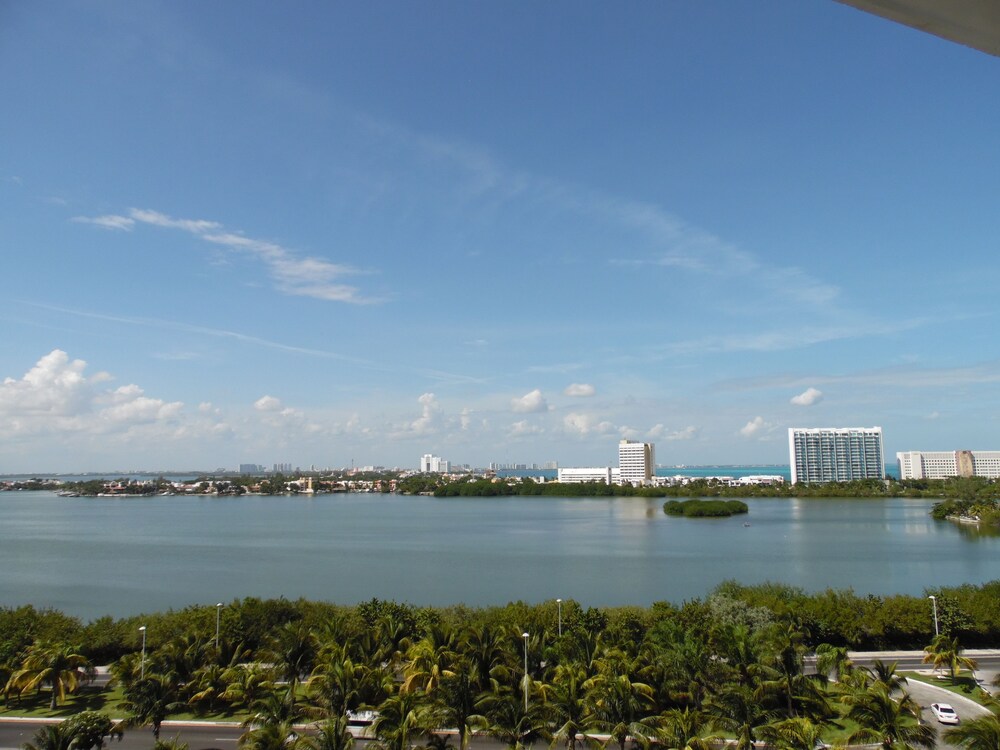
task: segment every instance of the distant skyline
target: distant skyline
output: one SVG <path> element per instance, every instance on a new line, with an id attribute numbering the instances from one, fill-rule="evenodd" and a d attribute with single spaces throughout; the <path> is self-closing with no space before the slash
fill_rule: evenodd
<path id="1" fill-rule="evenodd" d="M 1000 345 L 997 341 L 1000 147 L 998 143 L 1000 60 L 828 0 L 605 5 L 556 2 L 323 4 L 106 2 L 14 3 L 0 7 L 0 78 L 6 111 L 0 139 L 0 233 L 4 292 L 0 299 L 0 473 L 235 466 L 243 462 L 411 466 L 426 452 L 460 463 L 558 461 L 562 466 L 611 464 L 621 437 L 654 442 L 659 464 L 784 464 L 789 427 L 883 426 L 887 465 L 903 450 L 1000 450 Z"/>

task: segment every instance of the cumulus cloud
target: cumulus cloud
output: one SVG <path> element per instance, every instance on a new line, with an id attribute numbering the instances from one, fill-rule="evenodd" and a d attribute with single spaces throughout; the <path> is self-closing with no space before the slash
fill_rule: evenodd
<path id="1" fill-rule="evenodd" d="M 130 231 L 140 224 L 185 232 L 196 236 L 208 243 L 252 256 L 263 263 L 268 270 L 279 291 L 291 295 L 312 297 L 331 301 L 366 303 L 374 301 L 361 295 L 357 288 L 340 282 L 341 276 L 357 273 L 357 269 L 320 258 L 300 255 L 276 243 L 247 236 L 238 232 L 228 231 L 218 222 L 202 219 L 176 218 L 155 210 L 132 208 L 124 215 L 105 215 L 94 217 L 77 216 L 72 220 L 109 229 Z"/>
<path id="2" fill-rule="evenodd" d="M 13 435 L 42 435 L 48 433 L 63 435 L 84 433 L 105 434 L 116 430 L 125 431 L 141 425 L 173 422 L 179 417 L 183 408 L 182 402 L 169 402 L 147 396 L 138 385 L 128 384 L 112 389 L 103 389 L 99 386 L 112 378 L 108 373 L 98 372 L 91 376 L 86 375 L 87 362 L 77 359 L 71 360 L 66 352 L 57 349 L 44 356 L 20 379 L 7 377 L 0 386 L 0 431 Z"/>
<path id="3" fill-rule="evenodd" d="M 797 406 L 810 406 L 816 403 L 822 399 L 823 393 L 819 390 L 813 387 L 809 387 L 802 393 L 792 397 L 790 403 Z"/>
<path id="4" fill-rule="evenodd" d="M 578 397 L 589 397 L 595 395 L 595 389 L 593 385 L 580 383 L 571 383 L 564 391 L 565 396 Z"/>
<path id="5" fill-rule="evenodd" d="M 268 395 L 266 395 L 254 402 L 254 408 L 259 411 L 266 412 L 274 412 L 279 411 L 282 407 L 282 402 L 278 398 Z"/>
<path id="6" fill-rule="evenodd" d="M 589 414 L 576 412 L 565 415 L 563 422 L 566 432 L 582 436 L 594 433 L 599 434 L 607 434 L 615 431 L 615 427 L 611 422 L 600 420 Z"/>
<path id="7" fill-rule="evenodd" d="M 512 411 L 520 413 L 536 413 L 548 411 L 549 405 L 539 389 L 535 389 L 521 397 L 512 399 L 511 403 Z"/>
<path id="8" fill-rule="evenodd" d="M 435 420 L 440 410 L 440 405 L 435 394 L 427 392 L 423 394 L 417 399 L 422 408 L 421 416 L 410 424 L 410 429 L 417 434 L 424 434 L 431 431 L 434 426 Z"/>
<path id="9" fill-rule="evenodd" d="M 739 433 L 746 438 L 754 437 L 756 435 L 768 425 L 761 416 L 758 416 L 748 422 L 744 427 L 740 428 Z"/>

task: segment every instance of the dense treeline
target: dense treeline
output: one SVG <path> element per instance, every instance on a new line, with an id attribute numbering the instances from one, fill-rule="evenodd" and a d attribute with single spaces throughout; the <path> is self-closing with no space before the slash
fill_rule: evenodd
<path id="1" fill-rule="evenodd" d="M 406 750 L 425 740 L 428 750 L 446 750 L 449 739 L 438 732 L 457 729 L 457 749 L 466 749 L 471 732 L 485 733 L 512 749 L 543 743 L 574 750 L 582 738 L 600 735 L 605 747 L 695 748 L 721 733 L 746 750 L 760 740 L 782 750 L 811 750 L 831 732 L 854 743 L 900 737 L 921 747 L 933 734 L 915 721 L 920 708 L 895 692 L 902 680 L 891 665 L 854 667 L 844 646 L 925 647 L 925 660 L 955 676 L 974 664 L 962 654 L 962 636 L 993 638 L 1000 632 L 999 583 L 935 591 L 942 636 L 935 638 L 924 597 L 861 597 L 841 590 L 812 595 L 781 585 L 744 586 L 729 582 L 703 601 L 642 607 L 584 608 L 573 600 L 488 607 L 430 608 L 377 600 L 347 607 L 312 601 L 241 599 L 221 607 L 207 606 L 83 624 L 54 610 L 0 609 L 0 656 L 8 705 L 44 695 L 52 710 L 91 678 L 96 663 L 111 662 L 112 680 L 124 697 L 115 710 L 126 717 L 124 726 L 151 725 L 158 739 L 160 724 L 174 712 L 246 718 L 241 747 L 256 750 L 349 750 L 348 720 L 359 711 L 375 710 L 372 730 L 382 750 Z M 89 749 L 113 729 L 106 715 L 86 711 L 64 725 L 39 731 L 35 747 Z M 318 721 L 316 734 L 293 735 L 292 725 Z M 805 656 L 814 650 L 818 669 L 806 671 Z"/>
<path id="2" fill-rule="evenodd" d="M 658 626 L 709 628 L 721 609 L 762 624 L 794 617 L 807 632 L 806 646 L 828 643 L 860 650 L 907 649 L 924 647 L 934 626 L 926 595 L 862 596 L 850 590 L 829 590 L 813 593 L 782 584 L 743 585 L 732 581 L 723 583 L 707 598 L 677 605 L 661 602 L 645 607 L 585 608 L 574 602 L 562 603 L 562 621 L 564 629 L 579 629 L 614 640 L 622 636 L 641 639 Z M 359 637 L 389 613 L 410 636 L 423 633 L 433 626 L 519 628 L 538 633 L 556 629 L 555 603 L 527 604 L 521 602 L 491 607 L 426 607 L 376 600 L 352 606 L 305 600 L 247 598 L 233 601 L 221 608 L 219 623 L 221 637 L 256 650 L 288 622 L 301 622 L 311 630 L 335 621 L 352 637 Z M 0 665 L 9 665 L 22 650 L 36 640 L 75 642 L 94 663 L 108 663 L 137 649 L 142 638 L 138 627 L 146 625 L 148 645 L 152 648 L 189 633 L 215 634 L 216 607 L 196 606 L 123 618 L 102 617 L 87 623 L 52 609 L 37 609 L 28 605 L 15 608 L 0 606 Z M 936 596 L 940 628 L 959 638 L 966 647 L 988 647 L 1000 642 L 1000 580 L 983 584 L 927 590 Z"/>

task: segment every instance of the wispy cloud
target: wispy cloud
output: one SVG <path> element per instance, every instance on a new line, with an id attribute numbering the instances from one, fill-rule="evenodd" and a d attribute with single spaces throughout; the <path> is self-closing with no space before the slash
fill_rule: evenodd
<path id="1" fill-rule="evenodd" d="M 72 220 L 112 230 L 131 231 L 139 224 L 180 231 L 195 235 L 208 243 L 252 256 L 264 264 L 279 291 L 289 295 L 310 297 L 330 301 L 365 304 L 381 301 L 361 294 L 357 287 L 338 282 L 341 277 L 359 273 L 358 269 L 316 257 L 299 255 L 279 244 L 247 236 L 239 232 L 227 231 L 220 222 L 202 219 L 176 218 L 155 210 L 132 208 L 125 215 L 77 216 Z"/>
<path id="2" fill-rule="evenodd" d="M 134 227 L 136 223 L 134 219 L 125 216 L 115 215 L 104 215 L 93 217 L 77 216 L 72 218 L 72 221 L 79 223 L 85 223 L 111 230 L 126 231 L 131 231 Z"/>
<path id="3" fill-rule="evenodd" d="M 26 305 L 76 317 L 115 322 L 129 325 L 144 326 L 195 334 L 221 339 L 227 339 L 255 346 L 308 356 L 339 361 L 381 372 L 394 372 L 405 371 L 436 381 L 451 383 L 482 383 L 482 379 L 462 374 L 424 368 L 415 368 L 378 362 L 333 351 L 299 346 L 248 335 L 235 331 L 200 326 L 169 320 L 151 318 L 119 316 L 22 301 Z"/>

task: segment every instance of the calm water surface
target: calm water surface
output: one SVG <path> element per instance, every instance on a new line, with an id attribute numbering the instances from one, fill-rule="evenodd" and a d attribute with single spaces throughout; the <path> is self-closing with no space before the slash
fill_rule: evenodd
<path id="1" fill-rule="evenodd" d="M 362 494 L 289 497 L 115 499 L 111 498 L 60 498 L 47 492 L 7 492 L 0 495 L 0 604 L 50 606 L 89 620 L 107 613 L 117 616 L 251 596 L 323 599 L 347 604 L 378 597 L 436 606 L 461 602 L 477 605 L 571 597 L 586 605 L 644 604 L 701 597 L 726 578 L 747 582 L 780 581 L 808 589 L 852 588 L 861 594 L 922 593 L 925 587 L 977 583 L 1000 578 L 1000 539 L 929 518 L 930 502 L 917 500 L 748 500 L 750 516 L 727 519 L 684 519 L 665 517 L 660 500 L 527 498 L 449 499 Z"/>

